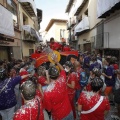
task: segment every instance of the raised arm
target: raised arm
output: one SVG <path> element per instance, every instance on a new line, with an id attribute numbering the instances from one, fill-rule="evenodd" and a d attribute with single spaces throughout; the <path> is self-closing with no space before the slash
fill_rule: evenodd
<path id="1" fill-rule="evenodd" d="M 54 56 L 53 59 L 53 60 L 55 63 L 60 69 L 60 70 L 64 70 L 63 66 L 58 62 L 57 57 L 58 56 Z"/>
<path id="2" fill-rule="evenodd" d="M 25 75 L 21 76 L 21 79 L 24 79 L 28 77 L 32 77 L 32 75 L 30 74 Z"/>

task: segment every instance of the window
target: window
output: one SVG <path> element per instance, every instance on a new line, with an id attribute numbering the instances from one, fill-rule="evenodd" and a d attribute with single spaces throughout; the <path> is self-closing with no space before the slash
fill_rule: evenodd
<path id="1" fill-rule="evenodd" d="M 29 49 L 29 55 L 30 55 L 34 53 L 34 49 Z"/>
<path id="2" fill-rule="evenodd" d="M 23 25 L 27 25 L 28 23 L 28 18 L 23 12 Z"/>
<path id="3" fill-rule="evenodd" d="M 88 16 L 88 8 L 85 12 L 85 15 Z"/>
<path id="4" fill-rule="evenodd" d="M 60 38 L 64 38 L 64 35 L 65 29 L 60 29 Z"/>
<path id="5" fill-rule="evenodd" d="M 78 50 L 81 50 L 81 45 L 79 44 L 78 46 Z"/>
<path id="6" fill-rule="evenodd" d="M 7 0 L 7 9 L 11 12 L 13 16 L 12 15 L 13 19 L 13 22 L 15 27 L 19 26 L 18 25 L 17 14 L 17 7 L 16 3 L 12 0 Z"/>
<path id="7" fill-rule="evenodd" d="M 81 15 L 78 19 L 78 24 L 80 21 L 81 23 L 82 17 Z"/>

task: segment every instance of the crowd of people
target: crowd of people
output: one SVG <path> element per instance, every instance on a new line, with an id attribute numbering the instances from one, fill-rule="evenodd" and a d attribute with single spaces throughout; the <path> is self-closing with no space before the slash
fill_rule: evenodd
<path id="1" fill-rule="evenodd" d="M 111 105 L 116 106 L 117 110 L 115 114 L 110 116 L 115 120 L 120 120 L 120 72 L 116 58 L 112 56 L 106 56 L 103 60 L 100 54 L 86 52 L 84 53 L 79 53 L 79 56 L 74 58 L 74 62 L 70 60 L 74 57 L 72 55 L 69 61 L 65 61 L 62 66 L 54 55 L 53 58 L 54 63 L 47 66 L 42 65 L 38 68 L 35 67 L 36 60 L 32 59 L 15 60 L 14 59 L 10 62 L 0 60 L 0 119 L 3 120 L 63 120 L 104 120 L 109 112 Z"/>

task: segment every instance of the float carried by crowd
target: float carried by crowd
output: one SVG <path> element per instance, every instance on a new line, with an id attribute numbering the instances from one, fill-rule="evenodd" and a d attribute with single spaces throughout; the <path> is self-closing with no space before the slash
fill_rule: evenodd
<path id="1" fill-rule="evenodd" d="M 35 67 L 36 61 L 35 59 L 30 59 L 16 60 L 14 59 L 9 62 L 0 60 L 0 116 L 2 120 L 61 120 L 77 120 L 75 119 L 84 120 L 104 120 L 109 112 L 111 105 L 116 105 L 118 111 L 110 117 L 116 120 L 120 120 L 120 71 L 118 66 L 117 59 L 113 56 L 106 56 L 103 60 L 99 53 L 94 53 L 84 52 L 83 54 L 81 51 L 77 57 L 71 56 L 70 55 L 69 61 L 64 59 L 64 64 L 60 63 L 56 55 L 52 56 L 53 63 L 48 66 L 42 65 L 37 68 Z M 52 50 L 63 51 L 70 51 L 69 46 L 63 46 L 55 42 L 53 38 L 51 40 L 50 47 Z M 40 54 L 42 52 L 42 48 L 38 48 L 35 52 Z M 73 57 L 75 58 L 73 62 Z"/>

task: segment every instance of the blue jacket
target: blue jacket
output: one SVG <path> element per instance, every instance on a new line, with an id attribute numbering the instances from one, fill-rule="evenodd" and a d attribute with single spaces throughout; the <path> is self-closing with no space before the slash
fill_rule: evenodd
<path id="1" fill-rule="evenodd" d="M 18 76 L 14 78 L 13 78 L 10 79 L 10 82 L 8 77 L 6 80 L 0 82 L 0 92 L 6 84 L 7 84 L 7 85 L 4 90 L 0 93 L 0 110 L 3 110 L 8 109 L 15 106 L 17 102 L 16 99 L 15 93 L 14 89 L 17 84 L 20 83 L 21 79 L 21 78 L 22 77 Z"/>

